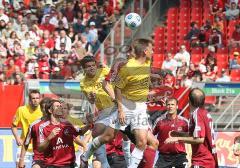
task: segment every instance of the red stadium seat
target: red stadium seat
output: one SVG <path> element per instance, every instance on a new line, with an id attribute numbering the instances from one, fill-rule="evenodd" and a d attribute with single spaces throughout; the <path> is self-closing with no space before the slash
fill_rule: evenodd
<path id="1" fill-rule="evenodd" d="M 223 48 L 218 48 L 217 51 L 218 54 L 228 54 L 228 48 L 226 47 L 221 47 Z"/>
<path id="2" fill-rule="evenodd" d="M 216 104 L 217 100 L 216 96 L 206 96 L 205 99 L 205 104 Z"/>
<path id="3" fill-rule="evenodd" d="M 230 74 L 231 80 L 231 81 L 238 82 L 240 81 L 240 69 L 232 69 Z"/>
<path id="4" fill-rule="evenodd" d="M 201 62 L 202 58 L 202 53 L 200 54 L 191 54 L 191 62 L 195 64 L 199 64 Z"/>
<path id="5" fill-rule="evenodd" d="M 228 62 L 225 62 L 217 61 L 218 72 L 220 73 L 222 69 L 228 69 L 229 65 L 228 67 Z"/>
<path id="6" fill-rule="evenodd" d="M 194 47 L 193 49 L 192 47 L 191 54 L 202 54 L 202 48 L 200 47 Z"/>
<path id="7" fill-rule="evenodd" d="M 217 53 L 216 56 L 217 61 L 222 62 L 228 62 L 228 58 L 229 60 L 228 55 L 229 54 L 221 54 Z"/>

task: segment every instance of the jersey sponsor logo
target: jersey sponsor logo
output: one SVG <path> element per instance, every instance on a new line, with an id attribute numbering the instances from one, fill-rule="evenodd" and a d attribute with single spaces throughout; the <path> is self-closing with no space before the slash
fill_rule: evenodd
<path id="1" fill-rule="evenodd" d="M 65 135 L 69 136 L 69 130 L 67 129 L 65 129 L 64 132 Z"/>
<path id="2" fill-rule="evenodd" d="M 58 136 L 57 143 L 55 144 L 60 145 L 58 144 L 63 143 L 63 140 L 59 137 Z"/>

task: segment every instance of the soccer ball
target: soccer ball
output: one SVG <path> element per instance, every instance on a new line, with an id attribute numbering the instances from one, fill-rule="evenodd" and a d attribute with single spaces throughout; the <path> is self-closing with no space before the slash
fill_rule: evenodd
<path id="1" fill-rule="evenodd" d="M 131 29 L 135 29 L 139 26 L 140 26 L 142 21 L 140 15 L 136 13 L 130 13 L 126 15 L 125 20 L 126 25 Z"/>

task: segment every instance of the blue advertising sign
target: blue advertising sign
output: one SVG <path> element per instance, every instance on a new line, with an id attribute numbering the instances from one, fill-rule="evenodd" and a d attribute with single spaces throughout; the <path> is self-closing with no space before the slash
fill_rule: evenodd
<path id="1" fill-rule="evenodd" d="M 17 147 L 16 142 L 10 128 L 0 128 L 0 168 L 14 168 L 16 167 L 16 163 Z M 26 164 L 26 168 L 30 168 L 31 166 L 31 162 Z M 20 132 L 19 130 L 19 136 L 20 134 L 21 130 Z"/>

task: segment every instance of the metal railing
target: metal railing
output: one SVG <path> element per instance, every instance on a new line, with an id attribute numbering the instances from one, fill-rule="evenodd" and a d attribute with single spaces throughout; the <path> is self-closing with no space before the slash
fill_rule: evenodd
<path id="1" fill-rule="evenodd" d="M 231 125 L 233 129 L 233 126 L 234 122 L 233 122 L 237 117 L 239 115 L 239 111 L 234 115 L 233 116 L 234 111 L 233 107 L 235 106 L 233 105 L 237 103 L 235 102 L 239 99 L 240 95 L 239 93 L 232 101 L 229 105 L 221 114 L 216 120 L 214 123 L 215 125 L 215 129 L 218 129 L 218 125 L 222 122 L 220 122 L 223 118 L 229 111 L 230 110 L 231 110 L 231 114 L 232 118 L 229 122 L 225 127 L 224 129 L 226 129 L 230 126 L 228 125 Z"/>

